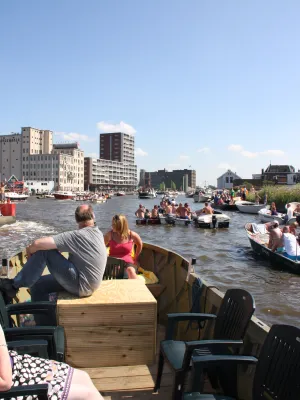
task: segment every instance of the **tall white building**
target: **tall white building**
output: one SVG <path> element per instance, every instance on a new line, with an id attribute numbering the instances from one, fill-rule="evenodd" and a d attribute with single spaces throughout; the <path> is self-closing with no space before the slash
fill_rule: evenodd
<path id="1" fill-rule="evenodd" d="M 55 190 L 63 190 L 82 191 L 84 186 L 84 155 L 83 151 L 79 149 L 78 143 L 64 144 L 59 144 L 53 145 L 53 132 L 49 130 L 42 130 L 30 127 L 23 127 L 20 134 L 4 135 L 0 136 L 0 167 L 1 179 L 8 179 L 11 175 L 15 175 L 19 179 L 38 181 L 54 181 Z"/>

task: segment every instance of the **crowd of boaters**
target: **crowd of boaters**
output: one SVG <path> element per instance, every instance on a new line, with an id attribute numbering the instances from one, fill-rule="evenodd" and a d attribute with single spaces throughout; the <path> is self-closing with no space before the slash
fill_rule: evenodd
<path id="1" fill-rule="evenodd" d="M 202 214 L 213 214 L 214 210 L 207 201 L 204 207 L 200 210 L 193 212 L 190 207 L 188 203 L 181 203 L 177 204 L 175 199 L 168 200 L 162 199 L 159 205 L 154 205 L 151 211 L 147 207 L 146 209 L 144 205 L 140 204 L 139 207 L 135 213 L 135 216 L 141 219 L 154 219 L 159 218 L 160 215 L 165 215 L 163 216 L 169 215 L 175 216 L 181 219 L 191 220 L 193 216 L 196 216 Z"/>
<path id="2" fill-rule="evenodd" d="M 248 189 L 246 187 L 242 187 L 235 191 L 233 188 L 229 190 L 219 190 L 215 191 L 212 197 L 212 199 L 215 205 L 221 205 L 225 203 L 230 204 L 234 204 L 234 199 L 239 197 L 242 201 L 246 201 L 249 193 Z M 257 191 L 256 192 L 254 186 L 252 186 L 249 192 L 255 195 L 255 203 L 258 205 L 262 199 L 263 201 L 264 204 L 267 204 L 267 194 L 265 194 L 263 200 L 259 195 Z"/>

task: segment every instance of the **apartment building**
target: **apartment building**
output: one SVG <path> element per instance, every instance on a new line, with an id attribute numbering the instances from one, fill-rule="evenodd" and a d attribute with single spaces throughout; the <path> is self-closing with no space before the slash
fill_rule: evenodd
<path id="1" fill-rule="evenodd" d="M 159 189 L 160 185 L 164 183 L 165 188 L 172 188 L 172 183 L 175 184 L 177 190 L 184 190 L 185 187 L 196 188 L 196 170 L 190 170 L 186 169 L 169 171 L 165 169 L 162 170 L 151 172 L 146 172 L 144 169 L 142 176 L 140 173 L 140 186 L 146 186 L 146 187 L 150 186 L 156 189 Z"/>
<path id="2" fill-rule="evenodd" d="M 134 136 L 121 132 L 117 132 L 115 133 L 104 133 L 100 134 L 100 159 L 104 159 L 114 161 L 122 162 L 130 164 L 134 164 L 135 159 L 134 154 L 134 149 L 135 143 Z"/>
<path id="3" fill-rule="evenodd" d="M 0 181 L 4 180 L 8 180 L 11 175 L 14 175 L 20 179 L 22 178 L 22 138 L 21 134 L 17 133 L 13 133 L 9 135 L 1 135 L 0 138 Z"/>
<path id="4" fill-rule="evenodd" d="M 86 157 L 84 160 L 84 165 L 85 189 L 96 190 L 129 190 L 131 191 L 135 189 L 137 185 L 137 166 L 121 162 L 102 159 L 97 159 Z"/>

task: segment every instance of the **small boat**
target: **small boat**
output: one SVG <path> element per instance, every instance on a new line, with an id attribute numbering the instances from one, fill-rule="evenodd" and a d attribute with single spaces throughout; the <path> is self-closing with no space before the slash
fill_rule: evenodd
<path id="1" fill-rule="evenodd" d="M 6 199 L 10 199 L 10 201 L 24 201 L 28 199 L 29 195 L 13 192 L 5 192 L 5 197 Z"/>
<path id="2" fill-rule="evenodd" d="M 267 209 L 267 208 L 260 209 L 258 213 L 261 221 L 262 222 L 266 223 L 267 222 L 278 221 L 279 225 L 280 225 L 284 224 L 284 220 L 285 214 L 279 213 L 277 214 L 279 215 L 271 215 L 271 210 Z"/>
<path id="3" fill-rule="evenodd" d="M 238 210 L 238 209 L 235 203 L 233 204 L 224 203 L 220 205 L 220 209 L 224 211 L 234 211 Z"/>
<path id="4" fill-rule="evenodd" d="M 159 217 L 161 224 L 170 225 L 174 225 L 187 226 L 189 225 L 194 221 L 186 219 L 177 217 L 178 216 L 170 214 L 163 216 L 165 215 L 160 214 Z"/>
<path id="5" fill-rule="evenodd" d="M 51 199 L 54 199 L 56 197 L 52 194 L 47 194 L 46 193 L 45 198 Z"/>
<path id="6" fill-rule="evenodd" d="M 157 197 L 156 193 L 154 189 L 150 189 L 146 190 L 143 190 L 138 192 L 138 197 L 141 199 L 150 199 L 155 198 Z"/>
<path id="7" fill-rule="evenodd" d="M 102 197 L 101 198 L 97 198 L 89 200 L 94 204 L 99 204 L 106 203 L 107 199 Z"/>
<path id="8" fill-rule="evenodd" d="M 194 222 L 197 227 L 202 228 L 229 228 L 230 217 L 223 213 L 219 211 L 214 211 L 214 213 L 212 214 L 201 214 L 195 217 L 194 218 Z"/>
<path id="9" fill-rule="evenodd" d="M 116 193 L 117 194 L 115 195 L 121 197 L 119 196 L 124 196 L 127 194 L 123 191 L 119 191 Z"/>
<path id="10" fill-rule="evenodd" d="M 254 202 L 242 201 L 237 201 L 235 204 L 239 211 L 243 213 L 256 214 L 262 209 L 267 207 L 263 204 L 255 204 Z"/>
<path id="11" fill-rule="evenodd" d="M 252 248 L 255 253 L 264 258 L 269 260 L 272 265 L 278 268 L 288 270 L 297 274 L 300 274 L 300 261 L 295 261 L 285 256 L 284 253 L 278 252 L 274 252 L 268 248 L 269 234 L 266 230 L 264 224 L 246 223 L 245 228 L 246 232 Z"/>
<path id="12" fill-rule="evenodd" d="M 199 203 L 203 202 L 207 202 L 210 197 L 211 196 L 202 192 L 196 191 L 194 195 L 193 194 L 194 202 L 196 203 L 201 202 Z"/>
<path id="13" fill-rule="evenodd" d="M 136 219 L 136 225 L 160 225 L 161 223 L 160 218 L 140 218 Z"/>
<path id="14" fill-rule="evenodd" d="M 71 192 L 72 191 L 56 191 L 58 192 L 54 192 L 53 194 L 55 198 L 55 199 L 60 200 L 75 200 L 76 196 L 76 194 Z"/>
<path id="15" fill-rule="evenodd" d="M 193 191 L 185 193 L 185 197 L 188 198 L 193 198 L 195 193 L 196 192 Z"/>

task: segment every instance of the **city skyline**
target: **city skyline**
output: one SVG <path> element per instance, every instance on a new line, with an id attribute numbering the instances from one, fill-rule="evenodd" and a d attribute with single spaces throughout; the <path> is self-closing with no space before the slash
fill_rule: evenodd
<path id="1" fill-rule="evenodd" d="M 127 2 L 113 1 L 108 3 L 91 0 L 86 5 L 78 0 L 43 2 L 32 0 L 27 4 L 14 1 L 2 3 L 0 17 L 0 31 L 5 39 L 1 44 L 1 88 L 5 95 L 0 98 L 1 116 L 0 135 L 20 130 L 19 126 L 34 126 L 55 131 L 55 142 L 70 140 L 78 141 L 86 156 L 97 156 L 99 133 L 120 131 L 135 135 L 136 150 L 135 155 L 138 168 L 147 170 L 189 168 L 197 170 L 197 184 L 206 181 L 212 185 L 228 169 L 247 179 L 270 164 L 292 164 L 298 171 L 296 145 L 300 124 L 299 107 L 300 77 L 299 26 L 297 17 L 300 11 L 300 2 L 291 0 L 283 7 L 279 0 L 261 2 L 257 0 L 248 3 L 236 1 L 216 4 L 206 1 L 191 0 L 187 3 L 167 0 L 148 3 L 134 0 Z"/>

